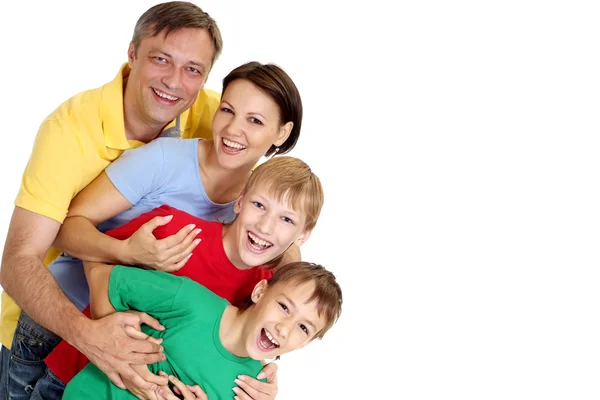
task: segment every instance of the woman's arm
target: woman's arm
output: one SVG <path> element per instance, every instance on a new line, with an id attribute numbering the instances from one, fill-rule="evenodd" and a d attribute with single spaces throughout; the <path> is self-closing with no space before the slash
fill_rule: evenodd
<path id="1" fill-rule="evenodd" d="M 133 206 L 130 202 L 119 192 L 108 177 L 106 172 L 102 172 L 99 176 L 86 187 L 72 200 L 67 217 L 64 222 L 54 243 L 56 247 L 75 257 L 90 261 L 99 262 L 121 263 L 134 264 L 129 256 L 125 242 L 108 236 L 100 232 L 96 227 L 102 222 L 115 216 Z"/>

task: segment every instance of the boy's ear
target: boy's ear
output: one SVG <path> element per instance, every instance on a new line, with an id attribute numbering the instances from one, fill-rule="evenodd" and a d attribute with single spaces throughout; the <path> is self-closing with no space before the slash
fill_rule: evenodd
<path id="1" fill-rule="evenodd" d="M 300 246 L 308 240 L 310 236 L 312 231 L 306 231 L 302 233 L 294 242 L 297 246 Z"/>
<path id="2" fill-rule="evenodd" d="M 133 42 L 131 42 L 129 46 L 127 54 L 128 54 L 128 59 L 129 67 L 133 66 L 131 65 L 135 59 L 135 51 Z"/>
<path id="3" fill-rule="evenodd" d="M 279 133 L 276 142 L 273 144 L 276 146 L 281 146 L 286 141 L 290 134 L 293 127 L 294 123 L 290 121 L 280 127 Z"/>
<path id="4" fill-rule="evenodd" d="M 241 204 L 243 197 L 243 192 L 237 199 L 233 209 L 235 214 L 239 214 L 239 213 L 241 210 Z"/>
<path id="5" fill-rule="evenodd" d="M 251 296 L 252 301 L 256 304 L 262 297 L 266 291 L 266 290 L 268 286 L 268 282 L 265 278 L 256 284 L 252 293 Z"/>

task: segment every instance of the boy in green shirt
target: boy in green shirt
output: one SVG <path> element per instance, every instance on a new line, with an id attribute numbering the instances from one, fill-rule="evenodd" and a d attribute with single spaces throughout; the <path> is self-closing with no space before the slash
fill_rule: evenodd
<path id="1" fill-rule="evenodd" d="M 107 286 L 112 312 L 132 309 L 145 311 L 160 321 L 166 329 L 160 332 L 144 325 L 143 332 L 162 341 L 167 359 L 148 366 L 153 373 L 163 371 L 190 385 L 199 384 L 210 400 L 231 399 L 233 395 L 231 382 L 240 374 L 256 376 L 262 368 L 261 360 L 276 357 L 304 346 L 315 338 L 321 338 L 340 316 L 342 301 L 342 294 L 333 274 L 319 265 L 305 262 L 294 262 L 280 268 L 269 281 L 261 280 L 243 305 L 239 308 L 233 306 L 204 287 L 188 278 L 175 276 L 167 273 L 120 266 L 102 268 L 102 281 Z M 91 362 L 67 385 L 63 399 L 136 399 L 134 395 L 117 387 Z"/>

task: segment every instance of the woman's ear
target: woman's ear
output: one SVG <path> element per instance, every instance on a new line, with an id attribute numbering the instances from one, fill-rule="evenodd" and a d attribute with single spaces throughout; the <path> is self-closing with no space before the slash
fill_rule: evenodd
<path id="1" fill-rule="evenodd" d="M 279 133 L 277 137 L 277 140 L 273 144 L 277 147 L 283 145 L 288 138 L 292 130 L 294 125 L 292 121 L 290 121 L 285 124 L 279 128 Z"/>
<path id="2" fill-rule="evenodd" d="M 266 279 L 263 279 L 256 284 L 253 291 L 251 295 L 252 300 L 255 304 L 258 303 L 265 293 L 268 286 L 268 283 Z"/>

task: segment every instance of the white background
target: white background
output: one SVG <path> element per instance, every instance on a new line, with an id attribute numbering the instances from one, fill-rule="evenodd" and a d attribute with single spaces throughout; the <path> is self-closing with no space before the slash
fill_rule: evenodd
<path id="1" fill-rule="evenodd" d="M 280 399 L 598 399 L 600 367 L 599 204 L 600 16 L 592 1 L 415 1 L 411 2 L 207 1 L 197 2 L 217 20 L 224 36 L 224 52 L 212 72 L 207 86 L 220 91 L 222 77 L 233 68 L 246 61 L 276 62 L 288 71 L 299 87 L 306 107 L 301 139 L 292 154 L 305 159 L 321 177 L 326 191 L 326 204 L 317 228 L 303 251 L 307 259 L 326 265 L 337 274 L 346 296 L 341 320 L 323 340 L 282 358 L 279 366 Z M 39 124 L 60 103 L 76 93 L 111 81 L 125 57 L 136 19 L 155 1 L 114 1 L 3 2 L 0 12 L 3 144 L 0 161 L 3 180 L 0 202 L 0 241 L 4 239 L 20 178 Z"/>

